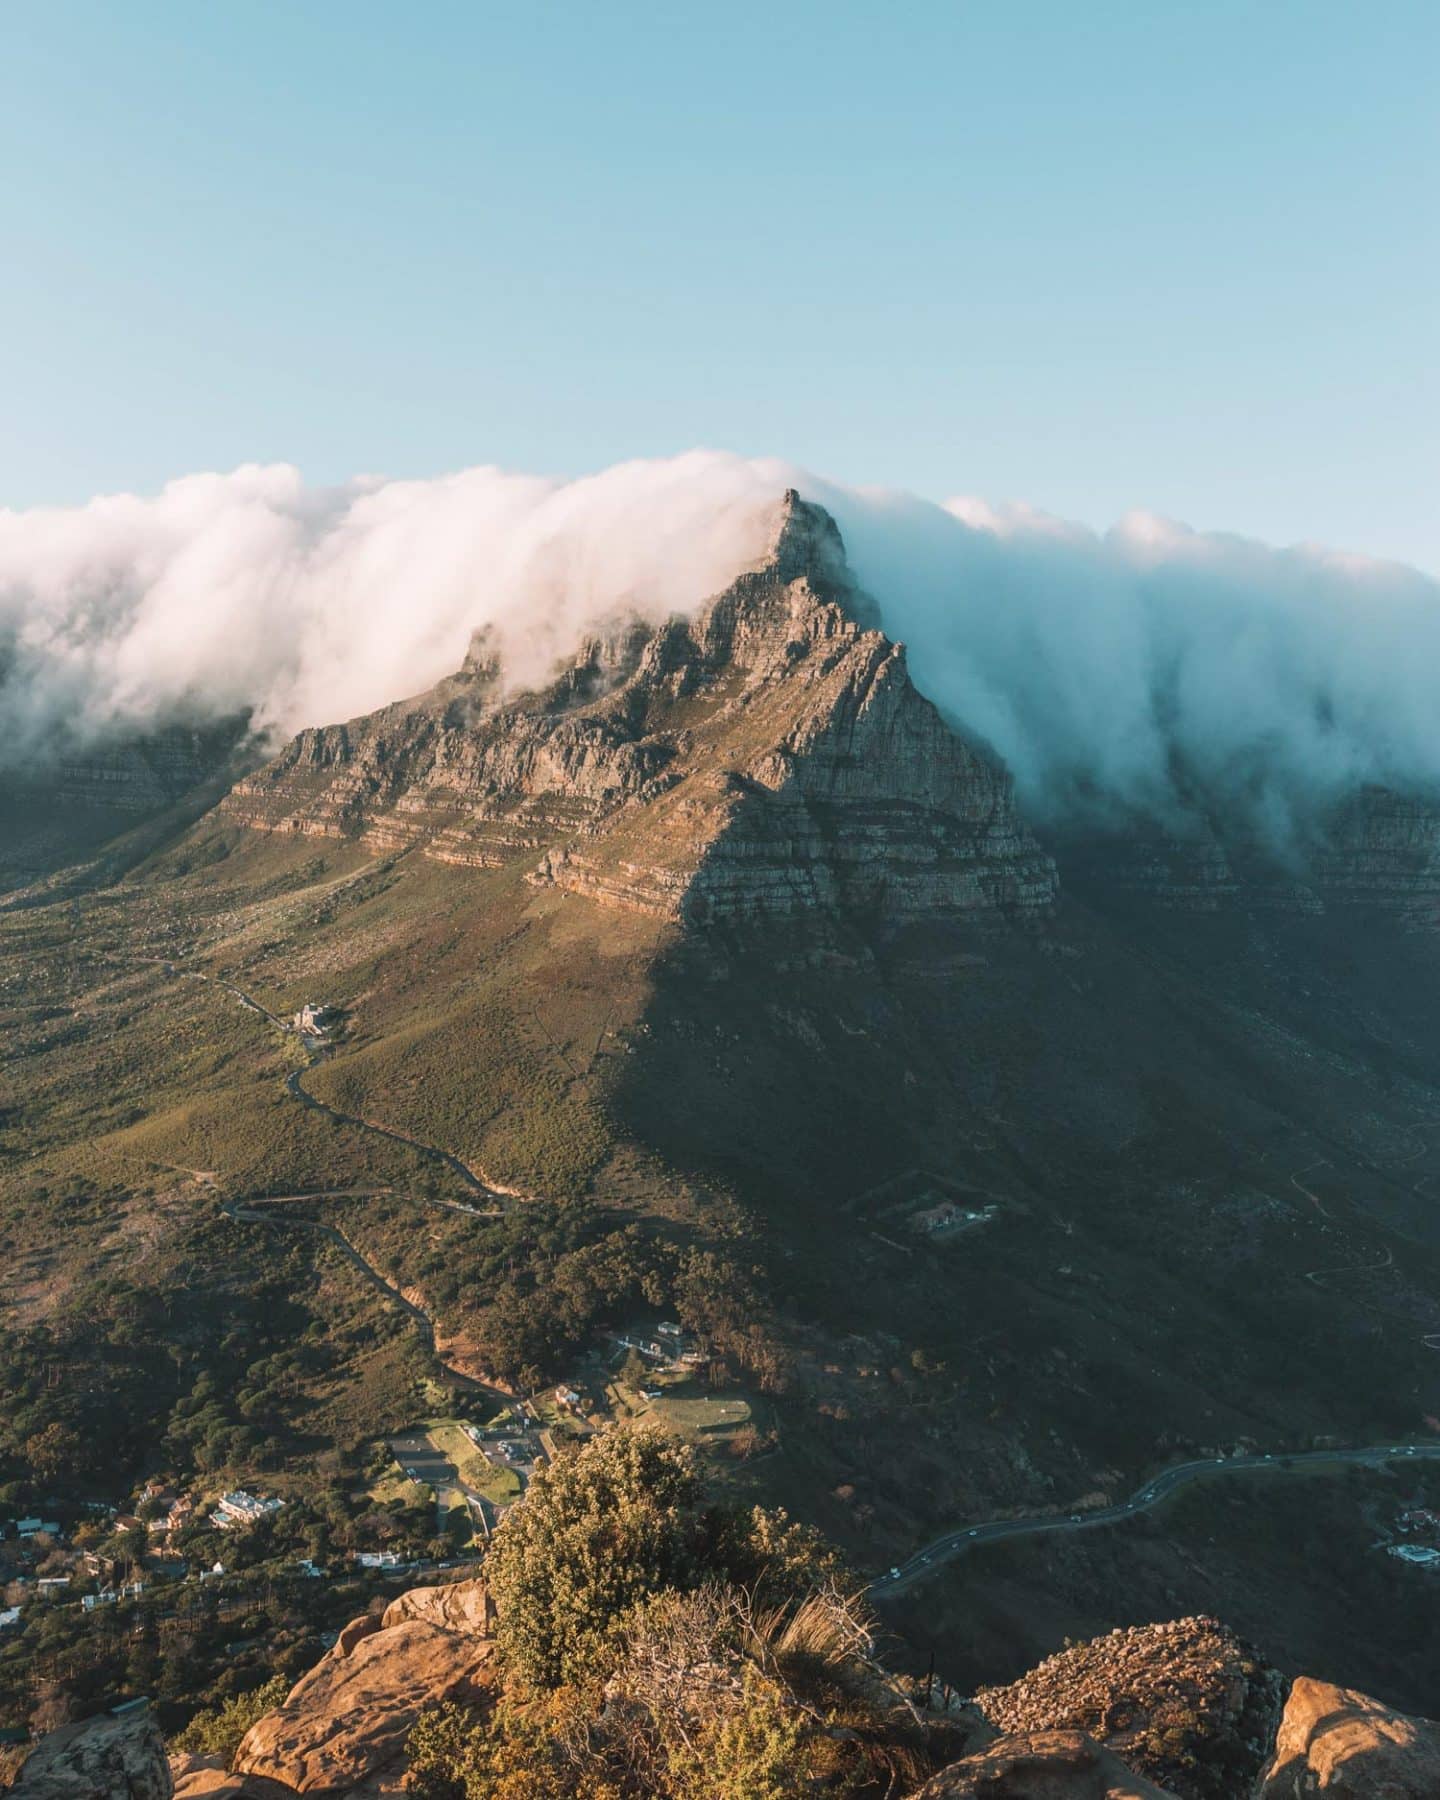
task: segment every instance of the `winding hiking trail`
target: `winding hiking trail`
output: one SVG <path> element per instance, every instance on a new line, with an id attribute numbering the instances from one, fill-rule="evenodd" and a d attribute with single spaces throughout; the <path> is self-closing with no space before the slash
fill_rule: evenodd
<path id="1" fill-rule="evenodd" d="M 220 1211 L 233 1222 L 255 1223 L 274 1228 L 303 1231 L 329 1240 L 375 1289 L 402 1311 L 416 1325 L 440 1368 L 459 1385 L 485 1393 L 504 1405 L 525 1404 L 525 1399 L 442 1360 L 438 1350 L 436 1325 L 432 1315 L 374 1266 L 340 1228 L 322 1221 L 278 1215 L 268 1209 L 340 1198 L 362 1197 L 391 1192 L 387 1189 L 348 1189 L 316 1193 L 254 1198 L 247 1201 L 221 1202 Z"/>
<path id="2" fill-rule="evenodd" d="M 496 1204 L 484 1209 L 455 1202 L 435 1202 L 452 1210 L 480 1217 L 502 1217 L 506 1201 L 518 1197 L 485 1182 L 458 1156 L 404 1131 L 336 1109 L 312 1094 L 304 1087 L 302 1079 L 307 1069 L 295 1069 L 285 1080 L 286 1091 L 308 1108 L 327 1116 L 335 1122 L 363 1130 L 409 1148 L 448 1167 L 471 1191 L 484 1196 Z"/>
<path id="3" fill-rule="evenodd" d="M 1303 1278 L 1324 1293 L 1334 1282 L 1396 1269 L 1394 1248 L 1386 1244 L 1376 1252 L 1373 1260 L 1356 1260 L 1306 1271 Z M 1311 1201 L 1326 1219 L 1333 1221 L 1334 1217 L 1315 1192 L 1299 1178 L 1331 1165 L 1323 1158 L 1290 1175 L 1290 1183 Z M 1416 1322 L 1410 1315 L 1353 1294 L 1349 1296 L 1350 1303 L 1376 1315 L 1403 1323 L 1413 1329 Z M 1427 1134 L 1440 1128 L 1440 1121 L 1415 1124 L 1409 1128 L 1418 1140 L 1417 1148 L 1400 1159 L 1400 1166 L 1407 1166 L 1419 1160 L 1428 1149 Z M 1440 1352 L 1440 1331 L 1419 1334 L 1418 1341 L 1427 1350 Z M 1412 1184 L 1411 1192 L 1418 1194 L 1431 1177 L 1422 1175 Z M 1372 1226 L 1366 1230 L 1384 1229 Z"/>
<path id="4" fill-rule="evenodd" d="M 260 1016 L 281 1033 L 298 1039 L 310 1060 L 305 1068 L 294 1069 L 283 1083 L 288 1094 L 309 1109 L 330 1117 L 334 1122 L 362 1130 L 404 1146 L 447 1167 L 472 1192 L 493 1203 L 486 1209 L 424 1196 L 408 1196 L 420 1202 L 482 1218 L 502 1217 L 508 1202 L 529 1198 L 521 1193 L 492 1186 L 457 1155 L 401 1129 L 338 1110 L 309 1092 L 303 1085 L 303 1076 L 324 1057 L 324 1049 L 311 1046 L 291 1021 L 281 1018 L 243 989 L 224 978 L 194 969 L 178 967 L 173 961 L 159 957 L 140 957 L 122 960 L 159 966 L 171 977 L 192 979 L 221 989 L 246 1008 Z"/>
<path id="5" fill-rule="evenodd" d="M 285 1035 L 299 1038 L 310 1059 L 305 1068 L 294 1069 L 284 1080 L 285 1091 L 298 1102 L 340 1124 L 371 1133 L 404 1146 L 449 1168 L 471 1191 L 495 1203 L 486 1208 L 433 1196 L 405 1194 L 412 1202 L 489 1220 L 504 1216 L 507 1202 L 526 1197 L 490 1186 L 458 1156 L 409 1133 L 331 1107 L 304 1088 L 302 1077 L 325 1053 L 306 1042 L 296 1028 L 232 982 L 198 970 L 179 968 L 167 958 L 149 957 L 124 960 L 160 966 L 172 978 L 186 977 L 220 989 Z M 441 1359 L 437 1346 L 437 1329 L 432 1315 L 376 1268 L 338 1227 L 321 1221 L 284 1216 L 273 1209 L 333 1200 L 376 1197 L 397 1192 L 391 1187 L 328 1190 L 221 1202 L 220 1211 L 233 1222 L 257 1223 L 272 1228 L 299 1230 L 328 1239 L 376 1290 L 393 1303 L 416 1325 L 439 1367 L 458 1384 L 487 1394 L 506 1407 L 518 1403 L 516 1395 Z M 517 1397 L 522 1408 L 528 1403 L 523 1396 Z"/>

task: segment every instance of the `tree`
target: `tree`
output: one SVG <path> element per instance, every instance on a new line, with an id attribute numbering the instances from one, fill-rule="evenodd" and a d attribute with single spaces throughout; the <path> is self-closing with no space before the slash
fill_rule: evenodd
<path id="1" fill-rule="evenodd" d="M 52 1422 L 25 1440 L 22 1454 L 41 1479 L 54 1479 L 75 1473 L 84 1456 L 84 1446 L 77 1432 L 59 1422 Z"/>
<path id="2" fill-rule="evenodd" d="M 701 1492 L 690 1452 L 656 1431 L 615 1429 L 537 1473 L 523 1503 L 513 1508 L 496 1536 L 486 1564 L 499 1614 L 497 1637 L 510 1669 L 537 1688 L 581 1681 L 602 1669 L 630 1608 L 662 1588 L 693 1586 L 704 1524 L 699 1516 Z"/>

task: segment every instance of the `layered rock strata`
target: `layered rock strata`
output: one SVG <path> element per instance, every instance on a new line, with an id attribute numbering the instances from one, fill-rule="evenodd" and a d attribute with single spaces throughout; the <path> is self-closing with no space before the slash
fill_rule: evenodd
<path id="1" fill-rule="evenodd" d="M 1062 866 L 1091 882 L 1134 894 L 1169 910 L 1198 913 L 1245 912 L 1312 915 L 1357 907 L 1396 917 L 1403 925 L 1431 928 L 1440 923 L 1440 801 L 1368 785 L 1315 821 L 1310 841 L 1288 845 L 1283 859 L 1250 837 L 1232 838 L 1218 817 L 1196 816 L 1183 834 L 1137 824 L 1132 830 L 1071 842 Z"/>
<path id="2" fill-rule="evenodd" d="M 876 917 L 885 922 L 1043 914 L 1055 896 L 1054 866 L 1018 820 L 1007 771 L 956 735 L 911 684 L 903 649 L 871 626 L 872 607 L 851 581 L 833 520 L 787 493 L 767 558 L 689 620 L 623 625 L 593 642 L 546 691 L 507 698 L 482 643 L 459 673 L 426 695 L 348 724 L 301 733 L 274 762 L 235 786 L 222 811 L 251 829 L 359 837 L 383 851 L 414 847 L 439 860 L 492 867 L 525 857 L 533 880 L 689 926 L 824 911 Z"/>

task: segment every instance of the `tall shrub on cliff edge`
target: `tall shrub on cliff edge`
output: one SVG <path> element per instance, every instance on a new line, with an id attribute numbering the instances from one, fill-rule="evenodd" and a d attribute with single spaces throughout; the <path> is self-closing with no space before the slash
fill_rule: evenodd
<path id="1" fill-rule="evenodd" d="M 630 1610 L 653 1593 L 695 1585 L 713 1525 L 704 1512 L 702 1492 L 690 1451 L 652 1430 L 613 1430 L 538 1472 L 522 1504 L 514 1506 L 492 1544 L 486 1571 L 498 1609 L 497 1639 L 509 1671 L 532 1686 L 545 1688 L 582 1681 L 602 1668 Z"/>

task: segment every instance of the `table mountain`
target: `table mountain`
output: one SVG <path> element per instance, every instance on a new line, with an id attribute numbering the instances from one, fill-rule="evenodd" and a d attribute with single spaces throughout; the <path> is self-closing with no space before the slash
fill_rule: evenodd
<path id="1" fill-rule="evenodd" d="M 238 784 L 224 805 L 227 816 L 255 829 L 356 837 L 388 850 L 414 846 L 440 861 L 492 866 L 522 855 L 533 860 L 532 878 L 611 905 L 689 924 L 816 912 L 873 913 L 895 922 L 992 914 L 1021 918 L 1045 912 L 1055 896 L 1054 866 L 1017 818 L 1010 777 L 991 755 L 961 739 L 911 683 L 903 648 L 872 626 L 873 608 L 851 578 L 834 521 L 791 491 L 783 499 L 768 556 L 689 620 L 677 617 L 655 627 L 625 620 L 590 641 L 543 691 L 510 696 L 482 639 L 459 672 L 427 694 L 350 723 L 302 732 L 274 761 Z"/>

